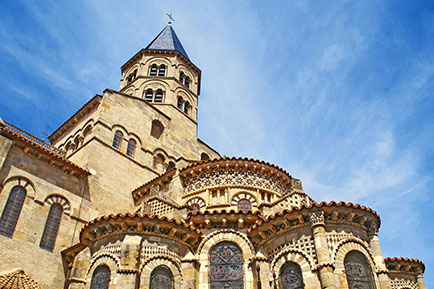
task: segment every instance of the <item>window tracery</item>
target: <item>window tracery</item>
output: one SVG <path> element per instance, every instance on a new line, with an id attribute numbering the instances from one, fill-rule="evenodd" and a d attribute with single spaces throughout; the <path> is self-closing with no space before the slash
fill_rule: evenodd
<path id="1" fill-rule="evenodd" d="M 372 271 L 369 265 L 365 256 L 361 252 L 355 251 L 350 251 L 346 256 L 344 260 L 345 272 L 347 277 L 348 285 L 349 289 L 375 289 L 372 276 Z"/>
<path id="2" fill-rule="evenodd" d="M 152 271 L 150 280 L 150 284 L 149 288 L 152 289 L 173 289 L 174 287 L 173 276 L 170 270 L 170 269 L 167 268 L 163 266 L 159 266 Z"/>
<path id="3" fill-rule="evenodd" d="M 111 273 L 109 267 L 106 265 L 101 265 L 97 267 L 93 273 L 92 278 L 90 289 L 107 289 L 109 288 L 110 278 Z"/>
<path id="4" fill-rule="evenodd" d="M 12 188 L 3 211 L 0 221 L 0 234 L 8 237 L 12 238 L 18 220 L 23 206 L 26 195 L 26 191 L 24 187 L 20 186 L 16 186 Z"/>
<path id="5" fill-rule="evenodd" d="M 241 249 L 235 244 L 231 242 L 221 242 L 213 247 L 210 253 L 210 289 L 224 289 L 229 288 L 236 289 L 240 289 L 244 288 L 243 283 L 243 262 Z"/>
<path id="6" fill-rule="evenodd" d="M 238 201 L 238 210 L 241 211 L 245 213 L 251 210 L 252 209 L 251 202 L 247 199 L 242 199 Z"/>
<path id="7" fill-rule="evenodd" d="M 301 289 L 304 287 L 303 282 L 301 270 L 299 265 L 293 262 L 288 262 L 286 263 L 285 263 L 281 270 L 280 274 L 280 278 L 281 288 L 284 289 Z"/>

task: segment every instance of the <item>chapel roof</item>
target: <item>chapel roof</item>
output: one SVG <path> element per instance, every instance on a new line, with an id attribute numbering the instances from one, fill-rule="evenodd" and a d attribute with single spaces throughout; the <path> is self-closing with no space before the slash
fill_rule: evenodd
<path id="1" fill-rule="evenodd" d="M 144 49 L 166 50 L 172 50 L 177 51 L 179 52 L 189 60 L 190 60 L 187 54 L 175 32 L 173 28 L 170 23 L 158 34 L 158 36 Z"/>
<path id="2" fill-rule="evenodd" d="M 40 289 L 42 288 L 37 282 L 33 280 L 26 274 L 25 274 L 23 270 L 19 269 L 13 271 L 3 275 L 0 275 L 0 288 L 22 289 Z"/>

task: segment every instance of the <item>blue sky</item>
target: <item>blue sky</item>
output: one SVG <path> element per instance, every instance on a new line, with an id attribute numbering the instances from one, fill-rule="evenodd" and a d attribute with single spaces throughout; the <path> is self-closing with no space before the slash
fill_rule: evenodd
<path id="1" fill-rule="evenodd" d="M 380 240 L 384 256 L 417 257 L 426 263 L 425 279 L 428 287 L 434 286 L 434 203 L 432 199 L 434 188 L 434 3 L 430 1 L 117 1 L 14 1 L 0 1 L 1 18 L 0 23 L 0 117 L 42 138 L 44 131 L 52 132 L 89 99 L 106 88 L 119 89 L 120 66 L 153 39 L 167 24 L 166 12 L 173 10 L 175 20 L 174 29 L 191 59 L 202 71 L 202 86 L 199 108 L 199 137 L 226 156 L 247 156 L 275 163 L 303 181 L 305 191 L 318 201 L 342 200 L 370 206 L 381 215 Z"/>

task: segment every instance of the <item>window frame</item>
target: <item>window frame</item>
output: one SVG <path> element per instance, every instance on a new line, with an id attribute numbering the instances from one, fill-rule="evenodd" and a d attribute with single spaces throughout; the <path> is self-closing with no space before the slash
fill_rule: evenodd
<path id="1" fill-rule="evenodd" d="M 24 186 L 16 185 L 10 190 L 8 198 L 2 212 L 0 219 L 0 235 L 11 238 L 13 237 L 20 216 L 27 196 L 27 191 Z"/>
<path id="2" fill-rule="evenodd" d="M 113 138 L 112 147 L 117 148 L 115 149 L 120 149 L 122 144 L 123 138 L 123 134 L 120 130 L 116 130 L 116 131 Z"/>
<path id="3" fill-rule="evenodd" d="M 55 245 L 60 229 L 61 222 L 64 212 L 63 206 L 59 203 L 52 203 L 50 208 L 45 224 L 43 233 L 40 241 L 39 248 L 52 252 L 54 249 Z M 53 210 L 56 208 L 60 208 L 60 215 L 54 215 L 55 211 Z M 53 227 L 49 222 L 53 222 L 53 221 L 57 221 Z M 55 234 L 51 233 L 55 232 Z"/>

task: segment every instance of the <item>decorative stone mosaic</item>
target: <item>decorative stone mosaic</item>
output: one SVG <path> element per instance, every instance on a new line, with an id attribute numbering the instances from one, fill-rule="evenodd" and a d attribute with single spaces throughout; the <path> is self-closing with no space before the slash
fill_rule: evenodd
<path id="1" fill-rule="evenodd" d="M 228 185 L 234 185 L 258 187 L 275 192 L 279 194 L 283 194 L 287 192 L 289 188 L 280 182 L 267 177 L 257 172 L 228 169 L 230 170 L 213 171 L 190 177 L 184 177 L 185 193 L 191 192 L 210 187 Z"/>
<path id="2" fill-rule="evenodd" d="M 270 260 L 274 259 L 275 256 L 284 249 L 287 248 L 291 248 L 298 249 L 308 254 L 311 258 L 313 260 L 316 262 L 316 253 L 314 245 L 314 241 L 312 237 L 311 236 L 307 236 L 299 239 L 294 239 L 286 243 L 274 248 L 274 249 L 268 252 L 269 258 Z"/>
<path id="3" fill-rule="evenodd" d="M 391 285 L 391 289 L 404 289 L 409 288 L 414 289 L 418 289 L 418 287 L 416 283 L 409 280 L 395 279 L 393 280 L 391 280 L 390 285 Z"/>
<path id="4" fill-rule="evenodd" d="M 175 208 L 168 204 L 162 201 L 157 199 L 153 199 L 147 203 L 149 205 L 149 209 L 150 213 L 156 215 L 163 216 L 174 211 L 176 209 Z"/>

